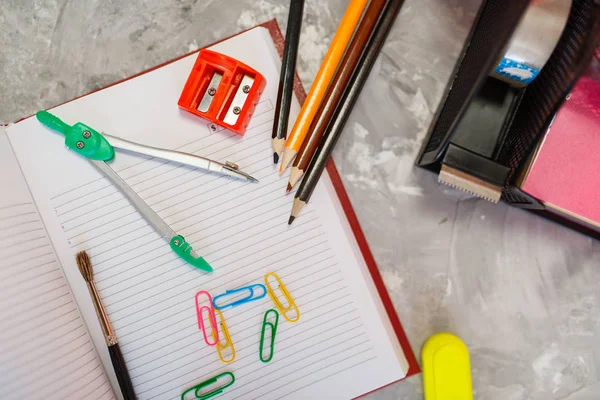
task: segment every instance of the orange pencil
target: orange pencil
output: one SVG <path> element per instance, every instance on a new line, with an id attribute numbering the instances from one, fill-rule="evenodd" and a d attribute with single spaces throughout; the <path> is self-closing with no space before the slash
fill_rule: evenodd
<path id="1" fill-rule="evenodd" d="M 299 150 L 306 136 L 308 130 L 330 82 L 335 72 L 347 46 L 354 32 L 354 30 L 369 0 L 351 0 L 341 21 L 318 72 L 293 127 L 287 139 L 283 153 L 280 172 L 284 171 L 293 159 Z"/>

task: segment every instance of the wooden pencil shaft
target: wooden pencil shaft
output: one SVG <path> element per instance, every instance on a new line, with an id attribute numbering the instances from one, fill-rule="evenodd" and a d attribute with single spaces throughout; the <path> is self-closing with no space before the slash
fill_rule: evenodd
<path id="1" fill-rule="evenodd" d="M 304 0 L 291 0 L 288 19 L 288 25 L 286 30 L 285 43 L 277 98 L 275 110 L 274 123 L 272 135 L 273 139 L 277 138 L 281 139 L 286 137 L 290 109 L 293 96 L 293 89 L 295 68 L 303 13 Z"/>
<path id="2" fill-rule="evenodd" d="M 346 88 L 359 59 L 367 43 L 369 38 L 372 34 L 376 23 L 385 5 L 386 0 L 371 0 L 356 31 L 336 72 L 329 87 L 328 88 L 312 122 L 306 137 L 295 159 L 293 166 L 297 166 L 301 171 L 306 169 L 332 117 L 336 107 L 339 103 L 345 88 Z"/>
<path id="3" fill-rule="evenodd" d="M 302 208 L 306 205 L 306 202 L 303 201 L 299 199 L 294 199 L 291 214 L 291 216 L 295 218 L 300 212 Z"/>
<path id="4" fill-rule="evenodd" d="M 312 84 L 308 94 L 297 117 L 286 143 L 286 148 L 290 148 L 297 151 L 299 149 L 324 93 L 336 70 L 347 46 L 351 38 L 367 4 L 369 0 L 351 0 L 348 5 L 315 78 Z"/>
<path id="5" fill-rule="evenodd" d="M 388 0 L 377 22 L 376 27 L 363 53 L 343 95 L 325 132 L 323 139 L 309 165 L 295 197 L 303 201 L 308 202 L 332 152 L 364 84 L 374 64 L 404 0 Z"/>

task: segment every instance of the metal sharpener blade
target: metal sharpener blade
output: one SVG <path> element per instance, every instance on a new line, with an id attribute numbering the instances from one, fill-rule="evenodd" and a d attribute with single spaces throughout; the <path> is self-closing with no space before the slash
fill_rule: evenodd
<path id="1" fill-rule="evenodd" d="M 218 72 L 214 72 L 212 77 L 206 90 L 197 108 L 198 111 L 202 112 L 206 112 L 208 111 L 213 100 L 218 87 L 223 76 L 223 74 Z"/>
<path id="2" fill-rule="evenodd" d="M 230 125 L 235 125 L 239 117 L 239 115 L 245 104 L 246 100 L 254 82 L 254 78 L 245 74 L 236 92 L 233 100 L 223 121 Z"/>

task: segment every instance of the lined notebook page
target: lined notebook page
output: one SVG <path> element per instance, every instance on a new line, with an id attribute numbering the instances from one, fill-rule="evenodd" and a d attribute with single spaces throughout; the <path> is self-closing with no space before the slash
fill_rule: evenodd
<path id="1" fill-rule="evenodd" d="M 20 399 L 36 397 L 42 392 L 45 399 L 114 399 L 113 392 L 62 271 L 39 214 L 28 190 L 4 131 L 0 128 L 0 184 L 3 194 L 0 198 L 0 317 L 4 325 L 0 332 L 0 399 Z"/>
<path id="2" fill-rule="evenodd" d="M 126 199 L 84 159 L 63 149 L 61 138 L 30 118 L 12 128 L 10 134 L 34 193 L 53 235 L 62 239 L 57 247 L 62 258 L 84 249 L 92 256 L 99 291 L 120 342 L 139 399 L 176 399 L 187 388 L 226 370 L 235 373 L 236 383 L 223 394 L 222 399 L 264 399 L 321 397 L 352 398 L 404 377 L 408 366 L 344 218 L 340 214 L 339 203 L 326 177 L 301 216 L 291 227 L 287 225 L 293 195 L 285 195 L 286 177 L 280 177 L 273 164 L 270 140 L 280 61 L 267 30 L 259 27 L 212 47 L 243 61 L 264 74 L 268 83 L 245 137 L 225 131 L 177 108 L 177 99 L 196 58 L 195 54 L 139 77 L 56 108 L 53 112 L 70 124 L 80 120 L 97 129 L 132 140 L 193 153 L 222 161 L 229 160 L 238 163 L 241 169 L 259 179 L 260 183 L 246 183 L 168 162 L 118 152 L 111 165 L 172 228 L 181 235 L 216 269 L 207 275 L 180 261 Z M 205 289 L 215 296 L 228 290 L 254 283 L 263 283 L 265 273 L 275 271 L 285 283 L 301 311 L 301 319 L 295 325 L 280 318 L 273 360 L 267 364 L 259 362 L 258 349 L 263 314 L 274 306 L 269 298 L 223 311 L 238 357 L 228 366 L 219 361 L 214 347 L 206 346 L 196 323 L 194 293 Z M 294 101 L 291 119 L 300 108 Z M 41 155 L 37 160 L 28 156 L 31 152 Z M 77 280 L 77 274 L 67 272 L 70 279 Z"/>

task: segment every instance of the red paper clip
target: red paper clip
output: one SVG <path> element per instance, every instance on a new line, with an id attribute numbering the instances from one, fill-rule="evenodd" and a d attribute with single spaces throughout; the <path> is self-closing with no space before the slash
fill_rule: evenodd
<path id="1" fill-rule="evenodd" d="M 202 331 L 206 344 L 210 346 L 215 346 L 219 341 L 218 334 L 218 330 L 215 313 L 215 310 L 213 306 L 213 301 L 211 295 L 206 291 L 199 291 L 195 297 L 196 308 L 197 314 L 198 328 Z M 211 343 L 209 340 L 209 333 L 208 335 L 204 321 L 204 317 L 202 313 L 205 309 L 208 310 L 208 320 L 210 324 L 211 328 L 210 336 L 212 336 L 215 341 Z M 199 301 L 199 297 L 202 295 L 206 295 L 208 299 L 210 306 L 200 306 Z"/>
<path id="2" fill-rule="evenodd" d="M 264 77 L 252 68 L 232 58 L 219 53 L 203 49 L 199 54 L 178 102 L 179 107 L 194 114 L 204 118 L 239 134 L 243 136 L 266 84 Z"/>

